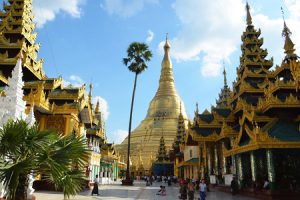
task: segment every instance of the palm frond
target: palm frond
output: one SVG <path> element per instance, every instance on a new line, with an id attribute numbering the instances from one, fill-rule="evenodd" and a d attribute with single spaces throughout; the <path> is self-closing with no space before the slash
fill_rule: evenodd
<path id="1" fill-rule="evenodd" d="M 84 181 L 85 174 L 83 168 L 87 164 L 88 158 L 88 151 L 85 139 L 74 135 L 62 136 L 53 130 L 39 131 L 37 125 L 30 127 L 23 119 L 15 122 L 10 121 L 0 129 L 0 182 L 3 182 L 8 189 L 8 199 L 14 199 L 18 187 L 19 188 L 24 189 L 25 186 L 20 183 L 20 180 L 25 180 L 21 177 L 26 177 L 33 170 L 37 173 L 45 175 L 46 179 L 54 183 L 56 187 L 63 188 L 66 197 L 77 194 L 79 192 Z"/>
<path id="2" fill-rule="evenodd" d="M 144 43 L 134 42 L 132 43 L 131 43 L 127 50 L 127 57 L 125 58 L 123 58 L 123 64 L 127 66 L 129 70 L 135 73 L 139 74 L 147 69 L 148 66 L 146 64 L 152 57 L 152 53 L 149 49 L 148 45 Z"/>

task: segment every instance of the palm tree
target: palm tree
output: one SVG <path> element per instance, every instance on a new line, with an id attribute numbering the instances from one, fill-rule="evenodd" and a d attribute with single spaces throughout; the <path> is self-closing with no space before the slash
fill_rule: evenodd
<path id="1" fill-rule="evenodd" d="M 125 66 L 127 66 L 130 71 L 135 73 L 134 86 L 132 96 L 129 124 L 128 137 L 128 142 L 127 161 L 126 180 L 130 180 L 129 164 L 130 160 L 130 142 L 131 132 L 132 116 L 134 101 L 136 87 L 137 79 L 138 75 L 147 69 L 148 66 L 146 64 L 152 57 L 152 53 L 149 49 L 148 45 L 144 43 L 134 42 L 129 45 L 129 46 L 127 50 L 127 57 L 122 59 Z"/>
<path id="2" fill-rule="evenodd" d="M 38 131 L 38 125 L 30 126 L 23 120 L 16 121 L 8 121 L 0 130 L 0 182 L 3 182 L 6 187 L 7 191 L 6 199 L 11 200 L 27 200 L 28 175 L 32 173 L 38 174 L 42 174 L 45 179 L 51 183 L 58 189 L 63 189 L 65 199 L 75 195 L 81 190 L 85 180 L 85 174 L 83 169 L 87 162 L 88 156 L 88 152 L 85 140 L 81 137 L 76 136 L 72 134 L 65 136 L 63 136 L 52 130 Z"/>

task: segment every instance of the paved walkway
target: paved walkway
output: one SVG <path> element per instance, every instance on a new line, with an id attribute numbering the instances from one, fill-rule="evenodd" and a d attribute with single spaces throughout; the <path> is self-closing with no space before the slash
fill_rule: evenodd
<path id="1" fill-rule="evenodd" d="M 161 196 L 155 194 L 159 189 L 160 183 L 154 183 L 153 186 L 146 187 L 144 182 L 135 182 L 134 186 L 122 186 L 119 184 L 108 185 L 100 186 L 100 196 L 91 196 L 91 191 L 85 191 L 81 193 L 74 198 L 70 199 L 83 200 L 94 200 L 98 199 L 107 200 L 133 200 L 137 199 L 146 200 L 174 200 L 178 199 L 179 193 L 179 186 L 174 186 L 170 187 L 166 186 L 166 190 L 167 196 Z M 249 198 L 240 196 L 234 196 L 234 197 L 230 194 L 219 192 L 208 192 L 207 198 L 205 199 L 210 200 L 254 200 L 253 198 Z M 63 200 L 63 194 L 56 192 L 44 192 L 40 191 L 35 193 L 37 200 Z"/>

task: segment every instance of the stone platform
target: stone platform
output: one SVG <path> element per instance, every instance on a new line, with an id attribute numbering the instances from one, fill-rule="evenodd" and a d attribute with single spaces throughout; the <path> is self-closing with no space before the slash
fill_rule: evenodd
<path id="1" fill-rule="evenodd" d="M 151 186 L 146 186 L 146 182 L 139 182 L 135 181 L 133 186 L 122 186 L 121 183 L 109 185 L 100 186 L 100 196 L 91 196 L 91 191 L 89 190 L 84 191 L 74 198 L 70 199 L 79 200 L 93 200 L 97 199 L 108 200 L 131 200 L 138 199 L 161 200 L 159 199 L 168 200 L 174 200 L 178 199 L 179 193 L 179 189 L 178 185 L 169 187 L 165 183 L 166 189 L 167 196 L 160 196 L 155 194 L 159 190 L 159 186 L 163 183 L 155 183 Z M 253 198 L 243 197 L 238 195 L 233 197 L 231 194 L 216 191 L 214 192 L 208 192 L 207 200 L 220 200 L 218 199 L 227 200 L 254 200 Z M 40 191 L 35 193 L 37 200 L 63 200 L 63 194 L 56 192 L 47 192 Z M 195 199 L 198 198 L 198 196 L 195 196 Z"/>

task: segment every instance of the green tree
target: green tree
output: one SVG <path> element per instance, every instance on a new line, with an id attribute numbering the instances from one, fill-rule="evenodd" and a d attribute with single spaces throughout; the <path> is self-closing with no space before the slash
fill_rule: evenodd
<path id="1" fill-rule="evenodd" d="M 134 73 L 135 73 L 134 86 L 132 96 L 129 124 L 128 137 L 128 145 L 127 158 L 127 162 L 126 179 L 129 180 L 130 178 L 129 166 L 130 152 L 130 143 L 131 131 L 132 117 L 133 109 L 137 79 L 138 75 L 147 69 L 148 66 L 146 64 L 152 57 L 152 53 L 149 49 L 148 45 L 144 43 L 134 42 L 129 45 L 129 46 L 127 50 L 127 57 L 122 59 L 125 66 L 127 66 L 130 71 Z"/>
<path id="2" fill-rule="evenodd" d="M 29 126 L 24 120 L 19 120 L 17 121 L 10 121 L 1 128 L 0 129 L 0 180 L 7 188 L 7 194 L 6 198 L 9 200 L 23 200 L 27 199 L 28 175 L 33 172 L 36 174 L 43 174 L 46 180 L 53 184 L 58 189 L 62 189 L 64 193 L 64 197 L 68 198 L 75 195 L 80 192 L 85 181 L 84 165 L 86 166 L 88 158 L 88 150 L 85 140 L 81 137 L 71 134 L 67 136 L 63 136 L 52 130 L 39 131 L 37 125 Z"/>

